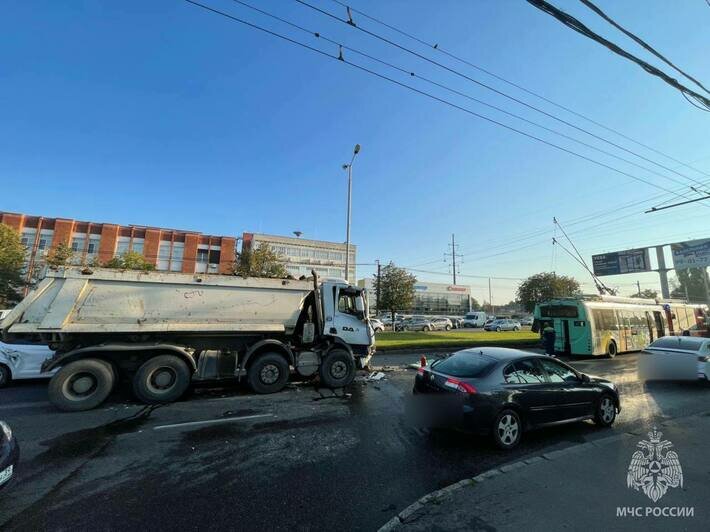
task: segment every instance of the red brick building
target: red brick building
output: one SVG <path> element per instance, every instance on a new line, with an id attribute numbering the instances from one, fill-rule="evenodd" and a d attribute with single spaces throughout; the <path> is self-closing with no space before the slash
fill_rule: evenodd
<path id="1" fill-rule="evenodd" d="M 86 264 L 96 261 L 102 263 L 129 251 L 139 252 L 159 270 L 187 273 L 230 273 L 235 258 L 236 238 L 223 236 L 204 235 L 198 232 L 132 225 L 123 226 L 115 224 L 78 221 L 72 219 L 43 217 L 16 213 L 0 212 L 0 222 L 11 226 L 21 234 L 23 244 L 27 247 L 27 275 L 29 280 L 49 250 L 63 242 L 71 247 L 74 252 L 74 263 Z"/>

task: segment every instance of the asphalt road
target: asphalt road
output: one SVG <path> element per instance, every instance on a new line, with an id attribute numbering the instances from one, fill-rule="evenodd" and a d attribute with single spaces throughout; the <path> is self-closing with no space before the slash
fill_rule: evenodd
<path id="1" fill-rule="evenodd" d="M 454 433 L 418 431 L 406 425 L 403 415 L 403 399 L 410 393 L 414 371 L 401 366 L 418 361 L 419 355 L 379 355 L 374 364 L 392 368 L 381 382 L 357 382 L 345 391 L 318 390 L 311 385 L 293 385 L 284 392 L 269 396 L 255 396 L 238 387 L 202 387 L 180 403 L 154 408 L 142 407 L 119 395 L 99 410 L 79 413 L 60 413 L 47 403 L 44 383 L 25 383 L 0 391 L 0 417 L 10 423 L 21 442 L 22 456 L 17 479 L 3 491 L 0 500 L 0 530 L 73 529 L 162 529 L 316 530 L 342 528 L 372 531 L 419 497 L 435 489 L 544 449 L 558 448 L 623 431 L 641 431 L 661 420 L 706 411 L 710 388 L 694 383 L 639 383 L 636 378 L 636 355 L 622 355 L 613 360 L 593 359 L 573 362 L 580 370 L 612 379 L 620 385 L 623 409 L 614 428 L 601 431 L 588 422 L 528 433 L 516 451 L 498 452 L 487 439 Z"/>

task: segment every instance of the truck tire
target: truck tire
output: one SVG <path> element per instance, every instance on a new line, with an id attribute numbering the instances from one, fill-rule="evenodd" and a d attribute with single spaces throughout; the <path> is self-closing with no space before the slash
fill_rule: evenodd
<path id="1" fill-rule="evenodd" d="M 261 394 L 267 394 L 279 392 L 283 389 L 288 381 L 290 374 L 290 370 L 288 362 L 281 354 L 273 352 L 266 352 L 257 356 L 256 359 L 250 362 L 247 372 L 247 381 L 251 389 L 255 392 Z"/>
<path id="2" fill-rule="evenodd" d="M 354 360 L 348 351 L 341 349 L 333 349 L 326 355 L 322 361 L 319 372 L 320 380 L 323 385 L 330 388 L 337 388 L 349 385 L 354 379 L 356 370 Z"/>
<path id="3" fill-rule="evenodd" d="M 148 404 L 158 404 L 174 402 L 184 394 L 191 382 L 191 373 L 186 363 L 176 355 L 159 355 L 148 360 L 140 366 L 133 378 L 133 390 L 136 397 L 142 402 Z"/>
<path id="4" fill-rule="evenodd" d="M 51 403 L 61 410 L 68 411 L 81 411 L 93 409 L 102 403 L 109 395 L 114 387 L 115 379 L 115 374 L 109 363 L 99 359 L 82 359 L 68 364 L 60 369 L 50 380 L 48 388 L 48 396 Z"/>

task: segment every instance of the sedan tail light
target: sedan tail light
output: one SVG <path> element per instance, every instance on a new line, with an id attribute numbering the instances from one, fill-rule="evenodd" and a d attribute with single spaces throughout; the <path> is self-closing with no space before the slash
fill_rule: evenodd
<path id="1" fill-rule="evenodd" d="M 455 389 L 460 392 L 468 394 L 477 394 L 477 389 L 472 385 L 454 378 L 448 378 L 444 384 L 445 386 L 450 388 Z"/>
<path id="2" fill-rule="evenodd" d="M 701 362 L 706 362 L 710 361 L 710 356 L 698 356 L 698 361 Z"/>

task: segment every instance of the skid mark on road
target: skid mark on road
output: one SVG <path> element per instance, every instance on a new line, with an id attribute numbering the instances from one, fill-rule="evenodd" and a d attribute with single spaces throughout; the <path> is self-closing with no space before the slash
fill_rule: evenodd
<path id="1" fill-rule="evenodd" d="M 208 420 L 187 422 L 164 425 L 160 425 L 153 427 L 153 430 L 160 430 L 185 427 L 193 427 L 225 423 L 244 421 L 252 419 L 268 417 L 274 417 L 273 413 L 268 413 L 266 414 L 261 414 L 245 416 L 221 418 Z"/>

